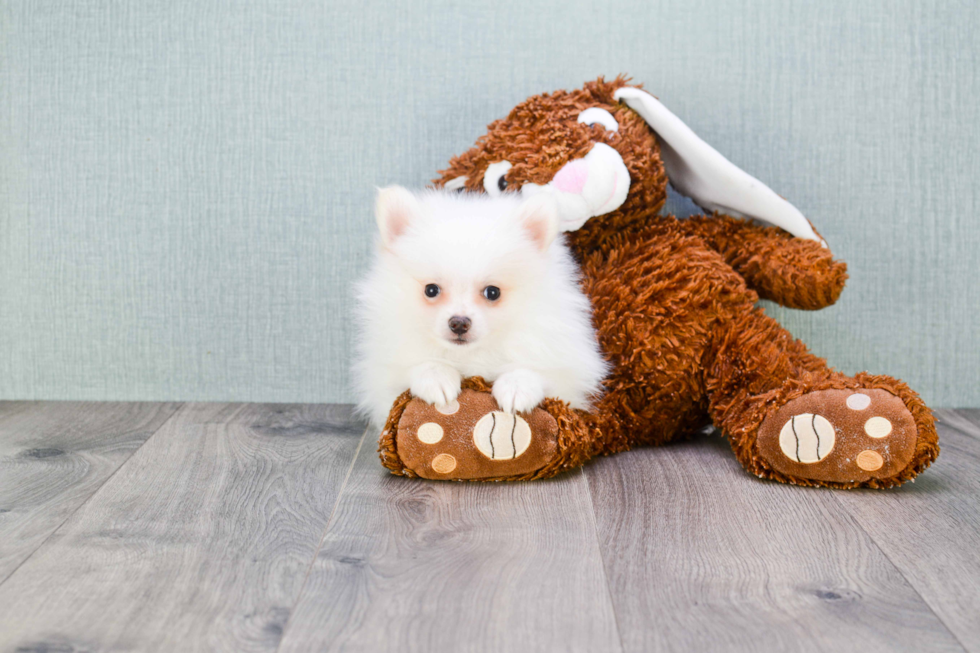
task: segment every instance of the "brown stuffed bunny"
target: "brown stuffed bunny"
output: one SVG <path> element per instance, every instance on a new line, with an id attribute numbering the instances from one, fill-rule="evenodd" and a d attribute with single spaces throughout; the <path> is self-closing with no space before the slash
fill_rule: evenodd
<path id="1" fill-rule="evenodd" d="M 739 461 L 753 475 L 801 485 L 885 488 L 909 481 L 936 459 L 939 451 L 932 413 L 908 386 L 892 377 L 862 373 L 852 377 L 836 372 L 755 305 L 760 297 L 791 308 L 816 310 L 835 303 L 845 283 L 847 270 L 795 208 L 705 144 L 654 98 L 622 78 L 589 82 L 580 90 L 533 96 L 514 108 L 506 119 L 495 121 L 470 150 L 450 162 L 436 186 L 486 192 L 552 193 L 558 202 L 568 241 L 581 263 L 584 289 L 591 299 L 598 339 L 613 369 L 591 413 L 576 411 L 550 398 L 529 414 L 500 413 L 484 379 L 465 379 L 458 402 L 435 408 L 406 392 L 395 402 L 379 442 L 382 463 L 398 475 L 451 480 L 522 480 L 549 477 L 598 455 L 620 452 L 641 445 L 659 445 L 712 424 L 728 438 Z M 669 175 L 673 187 L 715 213 L 682 219 L 661 215 Z M 778 226 L 761 226 L 745 218 L 761 219 Z"/>

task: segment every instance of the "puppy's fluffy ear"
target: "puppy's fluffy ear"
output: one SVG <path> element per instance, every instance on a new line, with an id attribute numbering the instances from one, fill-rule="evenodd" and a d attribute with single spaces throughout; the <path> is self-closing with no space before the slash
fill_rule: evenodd
<path id="1" fill-rule="evenodd" d="M 421 212 L 421 207 L 416 197 L 408 190 L 399 186 L 390 186 L 378 190 L 375 208 L 376 219 L 383 243 L 387 247 L 392 245 L 406 230 L 411 223 L 417 219 Z"/>
<path id="2" fill-rule="evenodd" d="M 549 195 L 539 194 L 531 197 L 523 201 L 517 210 L 517 219 L 540 251 L 544 252 L 548 249 L 559 231 L 559 217 L 556 203 Z"/>

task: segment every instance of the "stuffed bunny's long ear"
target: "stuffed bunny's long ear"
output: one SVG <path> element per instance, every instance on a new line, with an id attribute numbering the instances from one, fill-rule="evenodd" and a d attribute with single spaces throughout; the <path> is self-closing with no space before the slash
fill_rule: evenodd
<path id="1" fill-rule="evenodd" d="M 760 181 L 736 166 L 700 138 L 683 122 L 654 97 L 642 90 L 631 87 L 624 87 L 615 91 L 614 98 L 625 103 L 642 117 L 657 134 L 661 147 L 661 153 L 671 185 L 680 193 L 691 198 L 697 204 L 708 211 L 718 211 L 729 215 L 760 220 L 782 228 L 797 237 L 814 240 L 827 245 L 815 232 L 812 226 L 799 210 Z"/>

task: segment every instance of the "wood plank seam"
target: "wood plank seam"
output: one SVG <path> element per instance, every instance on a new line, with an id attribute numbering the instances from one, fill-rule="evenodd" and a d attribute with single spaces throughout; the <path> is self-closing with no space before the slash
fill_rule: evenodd
<path id="1" fill-rule="evenodd" d="M 961 410 L 970 410 L 968 409 L 936 409 L 937 422 L 973 440 L 980 440 L 980 426 L 977 427 L 977 432 L 973 432 L 973 430 L 965 428 L 961 425 L 958 425 L 943 418 L 942 413 L 948 411 L 965 420 L 972 425 L 972 420 L 966 415 L 960 413 Z M 940 446 L 944 445 L 940 440 Z"/>
<path id="2" fill-rule="evenodd" d="M 965 651 L 971 651 L 959 637 L 953 628 L 947 623 L 936 609 L 920 592 L 913 582 L 902 570 L 888 554 L 873 535 L 865 527 L 859 518 L 851 512 L 849 508 L 839 499 L 836 493 L 832 493 L 835 501 L 869 539 L 888 562 L 899 574 L 903 578 L 910 589 L 914 593 L 945 628 L 948 632 Z"/>
<path id="3" fill-rule="evenodd" d="M 303 581 L 289 610 L 289 616 L 283 625 L 282 632 L 275 650 L 279 651 L 287 635 L 298 605 L 306 588 L 311 573 L 325 541 L 335 520 L 337 509 L 346 490 L 354 467 L 371 427 L 369 423 L 362 435 L 357 448 L 352 458 L 346 475 L 339 491 L 327 522 L 307 569 Z"/>
<path id="4" fill-rule="evenodd" d="M 782 486 L 745 476 L 722 439 L 707 439 L 657 451 L 641 450 L 586 467 L 608 581 L 614 597 L 617 621 L 626 650 L 683 649 L 697 643 L 696 649 L 758 650 L 760 627 L 766 632 L 768 648 L 826 649 L 831 641 L 847 651 L 872 642 L 872 650 L 902 650 L 909 645 L 901 635 L 913 635 L 916 626 L 952 651 L 963 651 L 962 637 L 957 638 L 889 557 L 875 555 L 883 546 L 870 538 L 855 516 L 828 499 L 841 493 Z M 891 623 L 886 608 L 897 608 L 911 621 Z M 692 511 L 711 520 L 688 532 Z M 725 623 L 726 608 L 733 608 L 735 630 L 716 626 Z M 739 501 L 718 509 L 718 500 L 730 495 Z M 653 574 L 668 570 L 661 584 Z M 654 613 L 665 622 L 650 621 Z M 732 545 L 723 549 L 713 548 L 722 543 Z M 750 512 L 731 512 L 732 507 Z M 652 532 L 661 542 L 648 538 Z"/>
<path id="5" fill-rule="evenodd" d="M 592 485 L 588 476 L 582 467 L 576 470 L 583 476 L 586 484 L 590 511 L 590 521 L 592 526 L 597 548 L 600 558 L 602 575 L 607 591 L 607 596 L 612 612 L 618 638 L 620 651 L 626 651 L 623 641 L 622 633 L 619 621 L 619 616 L 613 596 L 607 572 L 604 551 L 598 530 L 597 517 L 595 511 L 595 505 L 592 494 Z"/>
<path id="6" fill-rule="evenodd" d="M 173 412 L 159 425 L 157 429 L 127 456 L 103 481 L 92 493 L 73 510 L 42 540 L 37 545 L 7 576 L 0 580 L 0 587 L 8 580 L 46 544 L 74 515 L 91 501 L 102 489 L 133 457 L 151 439 L 165 427 L 185 406 L 187 402 L 177 402 Z"/>
<path id="7" fill-rule="evenodd" d="M 892 566 L 905 580 L 910 589 L 917 595 L 922 602 L 945 628 L 957 643 L 966 651 L 974 650 L 962 640 L 957 632 L 942 616 L 942 609 L 932 604 L 919 590 L 914 582 L 914 578 L 911 578 L 903 572 L 901 567 L 889 556 L 884 547 L 880 544 L 871 531 L 866 528 L 859 516 L 854 514 L 851 510 L 839 497 L 838 493 L 833 493 L 835 501 L 858 526 Z M 976 435 L 961 427 L 955 426 L 948 420 L 938 419 L 943 426 L 971 439 L 977 439 Z M 949 409 L 953 414 L 957 413 L 957 409 Z"/>
<path id="8" fill-rule="evenodd" d="M 232 404 L 191 404 L 186 406 L 76 515 L 0 589 L 0 649 L 144 650 L 149 651 L 196 650 L 275 651 L 290 609 L 299 594 L 311 557 L 328 522 L 351 461 L 362 439 L 364 423 L 351 420 L 348 405 L 245 405 L 244 411 Z M 158 412 L 152 428 L 143 428 L 141 440 L 154 434 L 156 425 L 170 414 Z"/>

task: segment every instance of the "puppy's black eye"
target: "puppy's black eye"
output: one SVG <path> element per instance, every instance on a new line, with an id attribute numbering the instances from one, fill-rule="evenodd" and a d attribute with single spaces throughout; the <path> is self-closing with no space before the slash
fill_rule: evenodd
<path id="1" fill-rule="evenodd" d="M 426 284 L 424 291 L 425 295 L 429 298 L 434 298 L 438 296 L 440 292 L 440 287 L 435 284 Z"/>
<path id="2" fill-rule="evenodd" d="M 503 192 L 507 189 L 508 183 L 504 176 L 501 176 L 498 180 L 497 185 L 500 191 Z"/>
<path id="3" fill-rule="evenodd" d="M 490 301 L 495 301 L 500 298 L 501 292 L 499 288 L 491 285 L 486 287 L 483 291 L 484 297 Z"/>

